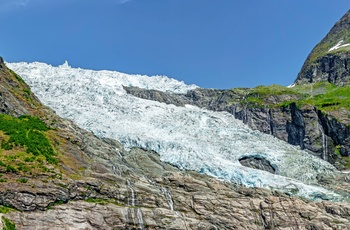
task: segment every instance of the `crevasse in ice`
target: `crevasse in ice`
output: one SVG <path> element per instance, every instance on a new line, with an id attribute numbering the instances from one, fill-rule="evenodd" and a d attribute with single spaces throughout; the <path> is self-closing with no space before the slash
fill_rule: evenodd
<path id="1" fill-rule="evenodd" d="M 140 147 L 155 151 L 159 154 L 162 161 L 168 162 L 182 169 L 195 170 L 218 178 L 247 186 L 279 189 L 312 199 L 324 198 L 337 200 L 342 198 L 336 194 L 314 184 L 319 173 L 332 174 L 337 172 L 333 166 L 295 147 L 266 134 L 252 130 L 228 113 L 224 112 L 215 112 L 188 105 L 182 107 L 141 99 L 128 94 L 124 90 L 122 86 L 135 86 L 148 89 L 154 89 L 168 92 L 183 93 L 197 87 L 163 76 L 152 76 L 132 75 L 109 71 L 96 71 L 70 67 L 67 63 L 57 67 L 42 63 L 6 63 L 9 67 L 22 76 L 42 102 L 52 108 L 62 117 L 72 119 L 80 126 L 93 132 L 100 137 L 107 137 L 117 139 L 126 147 Z M 241 166 L 238 160 L 245 156 L 258 156 L 269 160 L 276 170 L 277 175 L 263 171 Z"/>

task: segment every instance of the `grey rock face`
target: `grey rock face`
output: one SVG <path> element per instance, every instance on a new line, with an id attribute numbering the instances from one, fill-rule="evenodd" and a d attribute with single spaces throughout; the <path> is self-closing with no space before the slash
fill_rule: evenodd
<path id="1" fill-rule="evenodd" d="M 193 172 L 182 172 L 168 164 L 161 162 L 155 153 L 134 148 L 129 152 L 123 152 L 124 164 L 130 169 L 119 176 L 111 172 L 100 174 L 101 179 L 76 182 L 63 188 L 52 186 L 51 183 L 46 184 L 46 191 L 39 183 L 37 188 L 27 185 L 20 190 L 16 188 L 17 195 L 7 196 L 7 202 L 14 204 L 24 212 L 13 211 L 4 215 L 16 224 L 17 229 L 261 229 L 269 229 L 273 228 L 294 229 L 296 225 L 300 229 L 308 229 L 316 226 L 320 229 L 334 228 L 343 229 L 350 227 L 350 206 L 346 204 L 339 204 L 328 202 L 315 202 L 305 201 L 277 192 L 273 192 L 262 189 L 252 189 L 221 182 L 210 177 Z M 68 198 L 63 204 L 57 202 L 49 208 L 43 209 L 39 208 L 28 211 L 26 207 L 37 206 L 44 200 L 36 198 L 43 195 L 48 197 L 46 203 L 64 196 Z M 107 174 L 110 179 L 114 178 L 112 184 L 106 182 Z"/>
<path id="2" fill-rule="evenodd" d="M 342 52 L 340 53 L 332 54 L 328 54 L 324 56 L 318 57 L 315 61 L 308 65 L 305 65 L 300 72 L 296 81 L 297 84 L 303 84 L 321 82 L 327 82 L 332 83 L 338 86 L 350 85 L 350 53 L 346 52 Z"/>
<path id="3" fill-rule="evenodd" d="M 271 164 L 270 162 L 265 159 L 256 157 L 246 157 L 239 159 L 239 162 L 243 165 L 247 167 L 253 168 L 266 171 L 274 174 L 276 170 L 275 169 Z"/>

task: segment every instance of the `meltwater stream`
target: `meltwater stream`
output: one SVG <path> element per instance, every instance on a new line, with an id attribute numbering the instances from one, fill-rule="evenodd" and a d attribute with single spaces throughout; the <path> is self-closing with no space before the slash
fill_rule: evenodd
<path id="1" fill-rule="evenodd" d="M 140 147 L 155 151 L 159 154 L 162 161 L 168 162 L 182 169 L 194 170 L 203 173 L 222 179 L 247 186 L 279 189 L 312 199 L 324 199 L 341 200 L 340 196 L 321 187 L 315 186 L 317 175 L 321 173 L 328 174 L 338 173 L 332 165 L 308 154 L 297 147 L 292 146 L 269 135 L 252 130 L 228 113 L 210 111 L 189 105 L 182 107 L 141 99 L 128 94 L 124 91 L 123 86 L 136 86 L 141 88 L 161 90 L 168 92 L 183 93 L 197 87 L 165 77 L 150 77 L 138 75 L 131 75 L 109 71 L 95 71 L 76 68 L 72 68 L 66 63 L 57 67 L 38 62 L 34 63 L 7 63 L 7 66 L 22 76 L 42 102 L 55 110 L 58 115 L 71 119 L 80 126 L 95 133 L 99 136 L 117 139 L 126 147 Z M 276 175 L 263 171 L 245 167 L 238 162 L 240 158 L 250 156 L 263 158 L 269 161 L 276 171 Z"/>

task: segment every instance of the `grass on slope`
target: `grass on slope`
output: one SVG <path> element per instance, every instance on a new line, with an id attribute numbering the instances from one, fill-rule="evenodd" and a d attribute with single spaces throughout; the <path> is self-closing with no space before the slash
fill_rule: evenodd
<path id="1" fill-rule="evenodd" d="M 8 219 L 3 216 L 2 215 L 2 220 L 5 226 L 4 225 L 3 230 L 16 230 L 16 227 L 14 223 Z"/>
<path id="2" fill-rule="evenodd" d="M 247 102 L 254 104 L 257 106 L 267 106 L 274 107 L 285 106 L 295 102 L 299 106 L 307 105 L 311 105 L 316 107 L 320 110 L 325 112 L 342 108 L 346 109 L 350 111 L 350 86 L 337 87 L 330 83 L 318 82 L 320 83 L 316 83 L 304 85 L 300 85 L 290 88 L 282 86 L 277 85 L 265 86 L 259 86 L 255 88 L 250 89 L 246 97 Z M 284 96 L 288 99 L 282 101 L 283 97 L 280 97 L 275 104 L 271 104 L 268 100 L 269 97 L 280 96 Z"/>
<path id="3" fill-rule="evenodd" d="M 15 146 L 19 146 L 26 147 L 26 152 L 31 153 L 36 156 L 43 155 L 49 163 L 57 163 L 57 159 L 53 158 L 54 152 L 52 147 L 50 143 L 43 133 L 44 131 L 48 131 L 49 129 L 45 124 L 36 117 L 28 116 L 21 116 L 17 118 L 6 115 L 0 115 L 0 128 L 5 134 L 9 136 L 9 140 L 1 140 L 1 148 L 5 150 L 9 150 L 14 148 Z"/>
<path id="4" fill-rule="evenodd" d="M 342 30 L 335 34 L 328 34 L 326 38 L 324 39 L 315 47 L 307 61 L 309 64 L 313 62 L 318 58 L 328 53 L 336 53 L 344 51 L 347 51 L 347 49 L 342 48 L 329 52 L 329 49 L 336 45 L 339 41 L 343 40 L 343 44 L 350 43 L 350 34 L 349 30 L 345 29 Z"/>
<path id="5" fill-rule="evenodd" d="M 290 88 L 273 84 L 275 85 L 265 86 L 258 86 L 247 91 L 246 99 L 248 103 L 253 104 L 257 106 L 267 105 L 270 103 L 267 103 L 267 99 L 272 96 L 289 95 L 296 95 L 297 93 L 293 90 Z"/>
<path id="6" fill-rule="evenodd" d="M 332 86 L 334 87 L 327 87 L 327 89 L 325 93 L 319 94 L 314 95 L 316 96 L 312 96 L 298 103 L 310 104 L 316 106 L 319 110 L 326 111 L 337 110 L 335 109 L 344 108 L 350 111 L 350 86 L 338 87 L 340 88 L 336 87 Z"/>
<path id="7" fill-rule="evenodd" d="M 41 121 L 38 118 L 30 116 L 21 116 L 17 118 L 8 115 L 0 114 L 0 170 L 1 172 L 22 174 L 22 176 L 35 175 L 46 173 L 55 173 L 49 168 L 48 164 L 57 164 L 58 161 L 55 157 L 56 154 L 46 136 L 45 132 L 50 129 Z M 7 182 L 9 178 L 0 173 L 0 182 Z M 25 183 L 27 182 L 27 178 L 20 178 L 17 182 Z"/>

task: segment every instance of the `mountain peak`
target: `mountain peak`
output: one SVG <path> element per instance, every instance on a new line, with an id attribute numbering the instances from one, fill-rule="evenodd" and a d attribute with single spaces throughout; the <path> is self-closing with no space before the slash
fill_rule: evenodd
<path id="1" fill-rule="evenodd" d="M 3 59 L 0 55 L 0 69 L 4 69 L 5 68 L 5 64 Z"/>
<path id="2" fill-rule="evenodd" d="M 348 11 L 331 29 L 327 35 L 317 44 L 309 55 L 297 77 L 295 84 L 302 84 L 318 82 L 329 82 L 339 86 L 347 85 L 350 84 L 350 70 L 349 68 L 350 64 L 349 60 L 350 56 L 350 11 Z"/>

